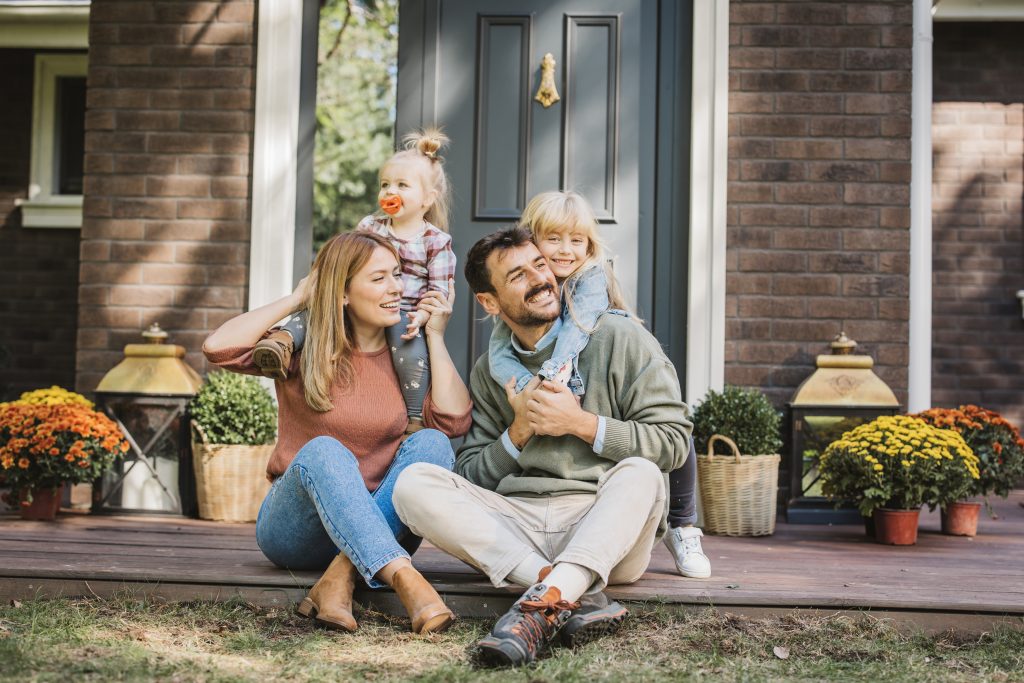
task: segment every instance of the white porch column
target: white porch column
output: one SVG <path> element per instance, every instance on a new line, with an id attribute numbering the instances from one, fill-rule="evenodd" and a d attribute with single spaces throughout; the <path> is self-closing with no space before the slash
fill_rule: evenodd
<path id="1" fill-rule="evenodd" d="M 259 0 L 257 25 L 258 37 L 253 165 L 250 271 L 249 276 L 249 310 L 284 296 L 292 290 L 295 232 L 299 95 L 301 63 L 302 2 L 294 0 Z"/>
<path id="2" fill-rule="evenodd" d="M 913 0 L 913 34 L 911 173 L 911 206 L 909 324 L 908 412 L 916 412 L 931 408 L 932 345 L 932 121 L 932 53 L 933 41 L 931 0 Z"/>
<path id="3" fill-rule="evenodd" d="M 709 389 L 721 390 L 724 382 L 726 253 L 726 222 L 728 97 L 729 0 L 703 0 L 694 4 L 693 24 L 691 170 L 691 188 L 687 344 L 685 400 L 691 404 L 704 396 Z"/>

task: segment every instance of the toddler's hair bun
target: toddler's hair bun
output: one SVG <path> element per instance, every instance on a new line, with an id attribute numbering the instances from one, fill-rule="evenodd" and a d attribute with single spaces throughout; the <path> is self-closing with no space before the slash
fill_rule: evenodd
<path id="1" fill-rule="evenodd" d="M 436 160 L 440 158 L 438 152 L 443 148 L 447 146 L 450 141 L 448 137 L 438 128 L 428 128 L 421 131 L 414 132 L 406 135 L 403 139 L 405 149 L 410 150 L 416 150 L 431 160 Z"/>

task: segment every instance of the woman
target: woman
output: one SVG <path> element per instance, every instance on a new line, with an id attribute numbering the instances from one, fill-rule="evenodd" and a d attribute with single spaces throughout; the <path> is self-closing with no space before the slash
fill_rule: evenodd
<path id="1" fill-rule="evenodd" d="M 291 359 L 287 380 L 275 382 L 279 406 L 279 440 L 266 470 L 273 483 L 257 518 L 256 537 L 261 550 L 274 563 L 289 570 L 329 567 L 297 609 L 326 627 L 352 631 L 358 627 L 352 615 L 352 594 L 357 573 L 372 587 L 392 586 L 409 613 L 415 633 L 443 630 L 455 617 L 409 559 L 419 542 L 400 521 L 390 500 L 395 481 L 407 465 L 424 461 L 451 469 L 455 458 L 448 437 L 463 435 L 469 429 L 471 405 L 468 390 L 458 376 L 444 343 L 443 334 L 451 313 L 453 296 L 431 291 L 421 300 L 421 307 L 431 314 L 424 328 L 434 378 L 423 410 L 426 428 L 403 439 L 407 423 L 406 411 L 384 332 L 399 320 L 402 285 L 398 254 L 385 238 L 364 231 L 336 235 L 321 248 L 310 274 L 291 295 L 227 321 L 206 340 L 203 351 L 212 363 L 233 371 L 260 374 L 252 359 L 253 347 L 277 321 L 304 307 L 308 311 L 307 340 L 302 352 Z"/>

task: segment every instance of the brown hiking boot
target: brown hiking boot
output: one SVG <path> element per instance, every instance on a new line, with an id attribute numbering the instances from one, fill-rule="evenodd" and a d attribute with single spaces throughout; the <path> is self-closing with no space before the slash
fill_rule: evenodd
<path id="1" fill-rule="evenodd" d="M 283 381 L 287 379 L 294 344 L 290 334 L 283 330 L 276 330 L 267 337 L 261 340 L 255 345 L 253 353 L 253 362 L 260 370 L 263 375 L 270 378 Z"/>
<path id="2" fill-rule="evenodd" d="M 352 599 L 357 571 L 350 559 L 340 552 L 328 567 L 326 571 L 296 608 L 297 614 L 314 619 L 317 624 L 330 629 L 352 632 L 356 630 L 358 625 L 352 614 Z"/>
<path id="3" fill-rule="evenodd" d="M 444 603 L 442 599 L 428 581 L 414 567 L 408 566 L 400 569 L 393 576 L 391 586 L 406 609 L 412 622 L 412 630 L 419 634 L 444 631 L 455 619 L 455 615 Z"/>

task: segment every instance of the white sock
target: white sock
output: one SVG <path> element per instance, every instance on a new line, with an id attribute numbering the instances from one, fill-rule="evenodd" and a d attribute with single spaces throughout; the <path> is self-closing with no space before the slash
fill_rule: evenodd
<path id="1" fill-rule="evenodd" d="M 577 601 L 596 580 L 596 576 L 594 572 L 580 565 L 563 562 L 555 565 L 552 571 L 545 580 L 546 585 L 556 587 L 560 590 L 562 598 L 570 602 Z"/>
<path id="2" fill-rule="evenodd" d="M 537 583 L 539 572 L 546 567 L 552 565 L 549 561 L 535 552 L 531 552 L 524 560 L 515 566 L 506 578 L 506 580 L 523 587 L 527 588 Z"/>

